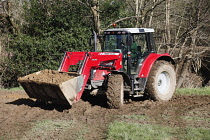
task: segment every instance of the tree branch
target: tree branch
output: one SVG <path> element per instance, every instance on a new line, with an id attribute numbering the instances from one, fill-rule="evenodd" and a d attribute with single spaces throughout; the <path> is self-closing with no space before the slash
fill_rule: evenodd
<path id="1" fill-rule="evenodd" d="M 131 17 L 127 17 L 119 19 L 113 22 L 114 23 L 118 23 L 122 21 L 131 19 L 132 18 L 136 18 L 138 16 L 129 16 Z M 113 25 L 111 24 L 106 27 L 108 28 Z"/>
<path id="2" fill-rule="evenodd" d="M 166 1 L 167 0 L 162 0 L 156 3 L 149 9 L 145 12 L 145 16 L 146 15 L 151 11 L 155 9 L 155 8 L 161 4 L 163 4 L 161 3 Z"/>

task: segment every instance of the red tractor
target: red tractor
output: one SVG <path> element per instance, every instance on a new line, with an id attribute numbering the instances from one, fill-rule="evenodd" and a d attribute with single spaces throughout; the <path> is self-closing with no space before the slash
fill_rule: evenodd
<path id="1" fill-rule="evenodd" d="M 126 100 L 127 100 L 131 97 L 148 96 L 152 99 L 159 101 L 166 101 L 171 99 L 176 87 L 176 75 L 174 69 L 174 61 L 169 54 L 157 54 L 153 36 L 154 29 L 144 28 L 117 28 L 104 31 L 102 51 L 97 53 L 96 48 L 97 37 L 94 33 L 94 44 L 95 48 L 93 52 L 66 52 L 58 71 L 63 72 L 68 72 L 72 71 L 76 74 L 75 78 L 71 79 L 67 82 L 63 82 L 64 87 L 59 85 L 55 90 L 49 90 L 49 84 L 52 88 L 55 87 L 52 83 L 43 83 L 31 80 L 26 80 L 30 75 L 20 78 L 19 81 L 30 97 L 42 100 L 54 101 L 55 100 L 67 100 L 70 105 L 80 99 L 84 91 L 87 90 L 91 92 L 91 94 L 106 94 L 107 102 L 109 108 L 120 108 Z M 42 72 L 41 70 L 37 75 Z M 78 66 L 71 66 L 76 65 Z"/>

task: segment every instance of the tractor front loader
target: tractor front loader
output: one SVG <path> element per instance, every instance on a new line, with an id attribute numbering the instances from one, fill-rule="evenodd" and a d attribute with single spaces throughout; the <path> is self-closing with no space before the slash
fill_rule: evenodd
<path id="1" fill-rule="evenodd" d="M 171 99 L 175 90 L 176 82 L 176 77 L 174 69 L 174 62 L 169 54 L 157 54 L 155 50 L 155 44 L 153 38 L 154 29 L 142 28 L 117 28 L 104 31 L 104 44 L 101 52 L 96 52 L 94 48 L 94 52 L 66 52 L 58 71 L 48 70 L 44 70 L 17 79 L 30 97 L 45 101 L 54 101 L 63 103 L 67 103 L 71 105 L 79 100 L 84 92 L 84 90 L 88 90 L 92 94 L 105 94 L 107 99 L 107 104 L 109 108 L 119 108 L 123 105 L 124 101 L 129 99 L 131 97 L 148 96 L 152 99 L 159 101 L 166 101 Z M 96 43 L 97 37 L 95 34 L 94 37 Z"/>

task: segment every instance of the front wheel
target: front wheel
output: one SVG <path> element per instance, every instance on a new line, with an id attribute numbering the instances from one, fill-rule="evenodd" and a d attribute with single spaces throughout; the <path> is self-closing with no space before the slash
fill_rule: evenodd
<path id="1" fill-rule="evenodd" d="M 146 94 L 151 98 L 154 100 L 161 101 L 166 101 L 171 99 L 175 91 L 176 83 L 176 76 L 173 65 L 166 61 L 160 60 L 162 61 L 156 61 L 152 67 L 151 71 L 150 72 L 145 90 L 145 94 Z"/>
<path id="2" fill-rule="evenodd" d="M 124 101 L 124 84 L 122 75 L 118 74 L 113 74 L 108 77 L 107 86 L 106 97 L 107 95 L 107 102 L 108 108 L 114 109 L 118 109 L 119 108 L 123 105 Z"/>

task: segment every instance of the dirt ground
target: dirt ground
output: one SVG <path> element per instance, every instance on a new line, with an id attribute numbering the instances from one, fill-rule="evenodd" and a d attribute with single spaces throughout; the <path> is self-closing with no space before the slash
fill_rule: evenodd
<path id="1" fill-rule="evenodd" d="M 124 105 L 121 109 L 107 109 L 100 97 L 93 97 L 89 98 L 83 97 L 83 99 L 76 103 L 72 107 L 44 104 L 38 103 L 28 97 L 24 91 L 10 91 L 0 90 L 0 139 L 71 139 L 78 139 L 93 140 L 106 139 L 107 129 L 108 125 L 113 121 L 122 119 L 122 115 L 142 115 L 149 116 L 153 120 L 152 123 L 172 127 L 184 127 L 191 126 L 196 128 L 201 127 L 210 128 L 210 96 L 174 96 L 172 100 L 168 102 L 156 102 L 148 100 L 144 100 L 140 99 Z M 51 120 L 55 123 L 54 129 L 50 129 L 47 134 L 41 133 L 42 132 L 37 133 L 38 129 L 43 130 L 47 129 L 46 126 L 50 127 L 51 126 L 45 121 L 45 127 L 38 126 L 36 122 L 42 122 L 44 120 Z M 193 120 L 186 121 L 181 116 L 186 116 L 194 118 L 205 118 L 198 121 Z M 139 123 L 145 124 L 150 122 L 140 120 Z M 58 125 L 62 122 L 67 124 L 65 125 Z M 73 123 L 66 123 L 71 122 Z"/>

